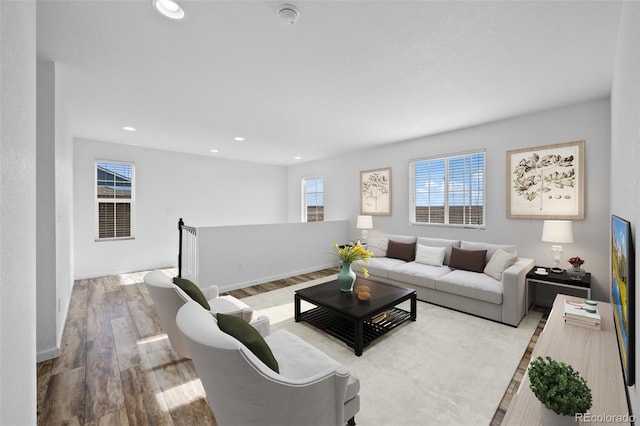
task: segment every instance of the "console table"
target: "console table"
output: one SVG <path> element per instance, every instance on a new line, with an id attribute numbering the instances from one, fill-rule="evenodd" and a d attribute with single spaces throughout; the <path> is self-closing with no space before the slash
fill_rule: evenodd
<path id="1" fill-rule="evenodd" d="M 564 323 L 563 313 L 565 300 L 583 301 L 582 299 L 564 295 L 557 295 L 549 319 L 534 348 L 531 359 L 548 356 L 558 361 L 563 361 L 572 366 L 587 382 L 592 392 L 593 403 L 588 415 L 593 421 L 578 424 L 611 424 L 612 416 L 616 416 L 614 424 L 630 424 L 630 418 L 614 326 L 612 310 L 610 303 L 598 302 L 598 308 L 601 318 L 601 330 L 594 330 Z M 504 425 L 540 424 L 541 404 L 529 388 L 528 375 L 525 374 L 518 390 L 513 398 L 502 423 Z"/>

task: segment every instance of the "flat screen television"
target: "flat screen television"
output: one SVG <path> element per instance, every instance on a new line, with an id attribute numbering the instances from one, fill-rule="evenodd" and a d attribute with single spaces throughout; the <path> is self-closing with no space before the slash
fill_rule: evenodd
<path id="1" fill-rule="evenodd" d="M 611 292 L 610 297 L 612 306 L 617 339 L 625 382 L 629 386 L 634 385 L 635 373 L 635 267 L 634 253 L 630 223 L 612 214 L 611 219 Z"/>

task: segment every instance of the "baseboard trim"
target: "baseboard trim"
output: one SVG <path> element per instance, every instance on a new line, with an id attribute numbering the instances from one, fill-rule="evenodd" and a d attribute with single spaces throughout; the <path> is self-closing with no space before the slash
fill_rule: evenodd
<path id="1" fill-rule="evenodd" d="M 55 347 L 42 351 L 38 351 L 36 361 L 39 363 L 45 361 L 56 358 L 59 356 L 60 352 L 60 348 L 59 347 Z"/>
<path id="2" fill-rule="evenodd" d="M 233 284 L 228 286 L 219 286 L 220 293 L 232 291 L 265 283 L 291 277 L 313 272 L 338 266 L 333 261 L 332 263 L 299 270 L 291 271 L 279 274 L 242 282 Z"/>

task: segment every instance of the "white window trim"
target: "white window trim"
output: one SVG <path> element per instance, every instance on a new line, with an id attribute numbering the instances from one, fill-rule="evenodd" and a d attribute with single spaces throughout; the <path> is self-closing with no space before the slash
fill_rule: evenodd
<path id="1" fill-rule="evenodd" d="M 111 160 L 101 159 L 96 159 L 94 162 L 94 175 L 93 179 L 94 191 L 94 220 L 95 242 L 135 240 L 135 204 L 136 182 L 136 168 L 135 163 L 131 162 Z M 114 202 L 117 203 L 127 203 L 131 205 L 130 210 L 130 227 L 131 231 L 130 236 L 124 237 L 117 237 L 101 238 L 99 235 L 99 202 L 104 202 L 105 199 L 98 199 L 98 187 L 97 183 L 98 179 L 98 163 L 102 163 L 117 164 L 131 166 L 132 170 L 132 178 L 131 199 L 124 199 Z"/>
<path id="2" fill-rule="evenodd" d="M 301 222 L 307 223 L 307 216 L 306 195 L 306 181 L 310 180 L 323 179 L 323 189 L 326 182 L 324 182 L 324 175 L 312 175 L 310 176 L 306 176 L 301 178 L 301 208 L 300 206 L 301 214 Z M 324 199 L 324 188 L 323 190 L 323 201 Z M 323 202 L 323 208 L 325 207 Z M 326 215 L 326 209 L 325 212 Z"/>
<path id="3" fill-rule="evenodd" d="M 409 226 L 424 226 L 445 227 L 475 229 L 486 229 L 487 191 L 486 193 L 487 177 L 487 168 L 486 149 L 479 149 L 470 151 L 410 159 L 408 168 L 409 180 Z M 477 225 L 469 224 L 436 223 L 416 222 L 416 202 L 415 179 L 415 163 L 425 161 L 443 159 L 445 160 L 445 187 L 447 186 L 448 178 L 449 159 L 461 157 L 469 156 L 482 153 L 484 162 L 483 199 L 482 224 Z M 444 197 L 445 215 L 445 222 L 449 221 L 449 199 L 447 190 Z"/>

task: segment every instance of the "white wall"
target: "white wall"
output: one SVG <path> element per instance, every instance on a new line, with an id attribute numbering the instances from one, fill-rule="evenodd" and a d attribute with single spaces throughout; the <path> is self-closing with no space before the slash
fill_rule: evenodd
<path id="1" fill-rule="evenodd" d="M 74 230 L 73 213 L 73 141 L 67 117 L 64 94 L 60 87 L 60 80 L 56 77 L 55 86 L 55 219 L 56 261 L 56 300 L 58 305 L 56 312 L 56 335 L 57 347 L 60 348 L 71 295 L 74 283 L 73 246 L 73 234 Z"/>
<path id="2" fill-rule="evenodd" d="M 56 74 L 56 65 L 51 61 L 37 60 L 37 67 L 37 210 L 36 234 L 37 238 L 37 358 L 38 362 L 56 357 L 59 352 L 71 293 L 73 286 L 73 249 L 72 245 L 73 225 L 73 179 L 73 140 L 69 132 L 63 93 L 57 89 L 59 84 Z"/>
<path id="3" fill-rule="evenodd" d="M 38 311 L 37 320 L 37 354 L 38 361 L 54 358 L 58 355 L 59 347 L 56 340 L 57 314 L 56 275 L 56 216 L 55 147 L 55 65 L 51 62 L 37 61 L 37 124 L 36 137 L 37 141 L 36 158 L 36 215 L 37 257 L 36 277 L 37 287 L 36 298 Z"/>
<path id="4" fill-rule="evenodd" d="M 575 244 L 565 244 L 564 259 L 578 255 L 586 260 L 584 267 L 593 274 L 593 297 L 600 300 L 608 300 L 608 215 L 610 124 L 610 100 L 606 98 L 447 133 L 391 144 L 330 159 L 298 165 L 288 169 L 288 189 L 289 199 L 287 217 L 289 222 L 299 221 L 301 197 L 299 180 L 308 175 L 325 175 L 325 215 L 327 220 L 349 219 L 353 239 L 360 236 L 354 225 L 359 209 L 359 175 L 361 170 L 391 167 L 392 195 L 392 216 L 374 216 L 374 229 L 369 236 L 382 232 L 503 243 L 517 244 L 521 256 L 535 258 L 538 264 L 547 265 L 551 263 L 550 245 L 540 242 L 542 227 L 542 220 L 506 219 L 506 154 L 508 150 L 579 140 L 585 140 L 586 173 L 585 220 L 574 222 Z M 487 222 L 485 231 L 443 227 L 409 225 L 408 186 L 408 159 L 468 151 L 479 148 L 486 148 L 486 188 Z"/>
<path id="5" fill-rule="evenodd" d="M 220 226 L 246 224 L 281 223 L 285 221 L 286 193 L 282 190 L 286 181 L 286 172 L 283 167 L 220 159 L 82 139 L 74 139 L 74 196 L 74 262 L 76 279 L 177 265 L 178 239 L 177 221 L 181 216 L 190 226 Z M 131 162 L 135 163 L 135 239 L 131 240 L 96 242 L 95 193 L 95 159 Z"/>
<path id="6" fill-rule="evenodd" d="M 35 1 L 0 1 L 0 425 L 36 425 L 36 244 L 35 238 L 36 222 L 36 170 L 36 22 Z"/>
<path id="7" fill-rule="evenodd" d="M 625 2 L 622 9 L 621 22 L 611 97 L 612 133 L 611 153 L 610 212 L 631 222 L 632 231 L 636 252 L 635 271 L 636 269 L 635 298 L 636 313 L 635 322 L 635 341 L 640 342 L 640 324 L 638 320 L 638 307 L 640 307 L 640 292 L 637 285 L 640 274 L 640 253 L 638 241 L 638 233 L 640 222 L 640 150 L 640 25 L 640 2 Z M 637 384 L 629 388 L 629 393 L 632 411 L 637 415 L 640 410 L 640 394 Z M 635 364 L 636 368 L 635 382 L 640 381 L 640 343 L 636 344 Z"/>
<path id="8" fill-rule="evenodd" d="M 332 248 L 334 243 L 342 243 L 348 233 L 348 221 L 326 221 L 322 222 L 212 227 L 197 228 L 197 235 L 200 264 L 197 282 L 202 286 L 217 285 L 223 292 L 336 266 L 340 263 Z"/>

